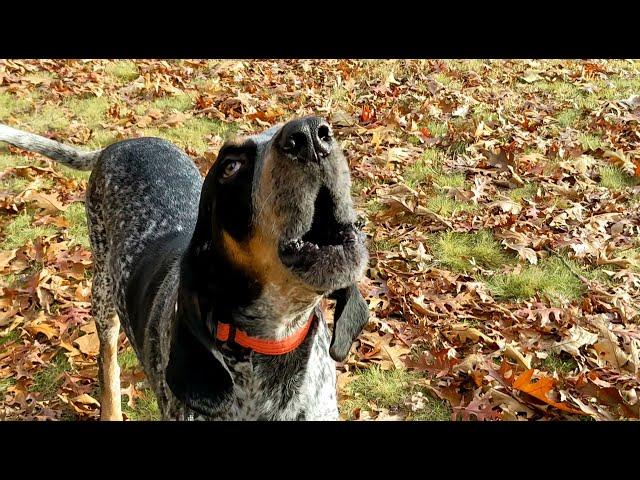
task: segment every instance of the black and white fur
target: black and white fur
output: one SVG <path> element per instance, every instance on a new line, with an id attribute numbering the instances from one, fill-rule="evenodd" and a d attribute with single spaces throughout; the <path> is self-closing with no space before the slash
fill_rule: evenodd
<path id="1" fill-rule="evenodd" d="M 338 418 L 334 359 L 343 360 L 367 319 L 367 307 L 355 284 L 364 271 L 367 258 L 362 237 L 353 226 L 355 221 L 349 191 L 350 183 L 347 163 L 337 147 L 321 162 L 305 164 L 293 161 L 279 146 L 291 122 L 258 135 L 226 143 L 204 182 L 192 160 L 173 144 L 157 138 L 141 138 L 121 141 L 95 152 L 83 152 L 42 137 L 0 125 L 0 139 L 24 149 L 37 152 L 78 169 L 92 170 L 86 196 L 86 208 L 94 265 L 92 309 L 100 340 L 99 375 L 103 393 L 101 419 L 121 420 L 117 337 L 121 323 L 155 392 L 163 419 L 326 420 Z M 268 356 L 213 339 L 218 320 L 232 323 L 253 336 L 279 339 L 298 329 L 315 309 L 317 317 L 302 345 L 286 355 Z M 331 221 L 350 236 L 343 246 L 321 247 L 323 257 L 290 247 L 318 221 L 320 196 L 332 206 Z M 337 300 L 333 340 L 320 311 L 319 299 L 330 292 Z M 221 180 L 220 171 L 227 156 L 243 158 L 243 167 L 234 185 Z"/>

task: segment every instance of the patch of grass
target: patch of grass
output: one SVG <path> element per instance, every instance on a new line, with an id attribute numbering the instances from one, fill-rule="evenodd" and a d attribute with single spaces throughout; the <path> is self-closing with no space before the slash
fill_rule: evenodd
<path id="1" fill-rule="evenodd" d="M 374 215 L 381 211 L 385 208 L 384 204 L 377 198 L 372 198 L 374 199 L 369 200 L 365 205 L 366 212 L 370 215 Z"/>
<path id="2" fill-rule="evenodd" d="M 55 395 L 63 381 L 63 372 L 72 370 L 68 360 L 64 354 L 60 352 L 51 360 L 49 364 L 38 371 L 33 377 L 34 382 L 29 391 L 34 391 L 42 394 L 44 398 L 49 398 Z"/>
<path id="3" fill-rule="evenodd" d="M 414 412 L 410 412 L 407 419 L 417 421 L 450 421 L 452 412 L 449 404 L 445 401 L 426 395 L 424 398 L 426 404 L 424 408 Z"/>
<path id="4" fill-rule="evenodd" d="M 0 92 L 0 121 L 6 120 L 8 118 L 13 115 L 23 113 L 32 107 L 32 103 L 29 98 L 19 97 L 13 94 L 6 92 Z"/>
<path id="5" fill-rule="evenodd" d="M 0 249 L 7 250 L 20 247 L 27 243 L 30 239 L 32 241 L 36 238 L 42 236 L 54 235 L 57 231 L 54 227 L 48 225 L 42 226 L 33 226 L 34 219 L 33 215 L 25 211 L 18 215 L 10 222 L 6 226 L 4 230 L 5 238 L 0 244 Z"/>
<path id="6" fill-rule="evenodd" d="M 45 105 L 41 108 L 36 110 L 28 119 L 28 130 L 32 131 L 35 133 L 43 134 L 49 131 L 61 131 L 66 129 L 69 125 L 69 121 L 65 115 L 63 109 L 57 106 L 49 105 Z"/>
<path id="7" fill-rule="evenodd" d="M 481 121 L 487 124 L 495 122 L 499 119 L 498 115 L 495 111 L 495 107 L 484 103 L 480 103 L 473 106 L 471 115 L 473 119 L 479 122 Z"/>
<path id="8" fill-rule="evenodd" d="M 208 147 L 207 137 L 210 135 L 219 135 L 223 137 L 232 131 L 234 126 L 217 121 L 204 118 L 190 118 L 178 127 L 162 130 L 162 136 L 167 139 L 175 142 L 182 147 L 189 147 L 195 150 L 199 153 L 203 153 Z"/>
<path id="9" fill-rule="evenodd" d="M 464 188 L 466 178 L 464 173 L 460 172 L 449 173 L 439 172 L 434 172 L 432 179 L 434 185 L 441 188 L 451 187 L 458 188 Z"/>
<path id="10" fill-rule="evenodd" d="M 29 179 L 23 177 L 19 177 L 11 176 L 11 177 L 0 179 L 0 189 L 9 191 L 13 193 L 19 193 L 25 189 L 29 183 L 31 183 Z"/>
<path id="11" fill-rule="evenodd" d="M 140 395 L 135 399 L 133 408 L 128 405 L 128 398 L 125 394 L 121 397 L 123 413 L 125 413 L 129 419 L 138 421 L 143 420 L 160 420 L 160 414 L 157 403 L 157 399 L 151 389 L 146 388 L 140 391 Z M 122 372 L 131 371 L 139 367 L 139 363 L 135 353 L 132 347 L 128 346 L 127 348 L 118 354 L 118 363 Z"/>
<path id="12" fill-rule="evenodd" d="M 615 191 L 623 189 L 627 187 L 636 185 L 637 181 L 631 176 L 619 168 L 611 166 L 604 166 L 599 168 L 600 178 L 600 185 L 607 188 Z"/>
<path id="13" fill-rule="evenodd" d="M 74 169 L 59 163 L 55 165 L 65 177 L 75 179 L 79 181 L 88 181 L 89 177 L 90 177 L 91 173 L 90 171 L 86 171 Z"/>
<path id="14" fill-rule="evenodd" d="M 21 164 L 27 164 L 28 161 L 25 157 L 21 157 L 9 154 L 0 154 L 0 173 L 8 168 Z M 0 143 L 0 149 L 3 147 Z"/>
<path id="15" fill-rule="evenodd" d="M 37 177 L 32 181 L 24 177 L 12 176 L 8 176 L 0 181 L 0 189 L 9 191 L 13 193 L 20 193 L 28 188 L 33 190 L 40 191 L 46 190 L 52 188 L 54 184 L 53 180 L 49 178 Z"/>
<path id="16" fill-rule="evenodd" d="M 581 118 L 581 112 L 575 109 L 568 109 L 564 110 L 557 115 L 556 118 L 560 125 L 565 128 L 570 127 L 576 128 Z"/>
<path id="17" fill-rule="evenodd" d="M 367 178 L 357 178 L 352 180 L 351 191 L 355 195 L 361 194 L 364 189 L 370 187 L 373 183 L 371 179 Z"/>
<path id="18" fill-rule="evenodd" d="M 528 299 L 537 294 L 545 295 L 554 301 L 572 300 L 580 297 L 584 293 L 585 287 L 579 278 L 578 279 L 559 257 L 552 257 L 543 261 L 536 265 L 529 265 L 525 267 L 518 273 L 497 274 L 485 280 L 492 293 L 498 298 L 521 299 Z M 587 274 L 578 265 L 567 260 L 574 270 L 582 274 Z"/>
<path id="19" fill-rule="evenodd" d="M 463 211 L 474 211 L 477 207 L 471 203 L 458 201 L 444 194 L 438 194 L 428 199 L 426 206 L 427 209 L 444 217 L 449 218 Z"/>
<path id="20" fill-rule="evenodd" d="M 435 80 L 449 89 L 454 90 L 460 90 L 464 87 L 461 82 L 453 77 L 448 75 L 444 73 L 438 73 L 433 76 Z"/>
<path id="21" fill-rule="evenodd" d="M 136 79 L 140 75 L 138 67 L 133 61 L 127 60 L 125 61 L 111 62 L 106 65 L 105 70 L 107 73 L 123 81 L 130 81 Z"/>
<path id="22" fill-rule="evenodd" d="M 462 154 L 466 152 L 468 145 L 465 141 L 460 140 L 456 140 L 458 141 L 455 141 L 450 145 L 448 149 L 451 154 Z"/>
<path id="23" fill-rule="evenodd" d="M 560 80 L 549 82 L 537 82 L 536 84 L 539 90 L 548 94 L 553 97 L 557 101 L 570 101 L 580 96 L 580 89 L 571 83 Z"/>
<path id="24" fill-rule="evenodd" d="M 127 348 L 118 354 L 118 363 L 122 371 L 132 370 L 139 365 L 139 363 L 135 352 L 131 346 L 128 346 Z"/>
<path id="25" fill-rule="evenodd" d="M 6 377 L 8 378 L 0 379 L 0 401 L 4 400 L 3 399 L 3 396 L 9 388 L 15 384 L 15 379 L 11 377 Z"/>
<path id="26" fill-rule="evenodd" d="M 193 103 L 193 99 L 190 95 L 186 94 L 179 94 L 181 95 L 169 96 L 165 96 L 157 99 L 152 102 L 152 107 L 168 112 L 173 110 L 177 110 L 183 112 L 188 110 L 192 107 Z"/>
<path id="27" fill-rule="evenodd" d="M 508 194 L 511 199 L 517 202 L 524 200 L 530 200 L 536 193 L 538 189 L 538 183 L 528 183 L 523 186 L 513 189 Z"/>
<path id="28" fill-rule="evenodd" d="M 134 408 L 129 407 L 126 396 L 122 396 L 122 407 L 123 411 L 128 417 L 130 419 L 134 421 L 143 421 L 160 420 L 160 414 L 156 398 L 152 391 L 148 389 L 146 389 L 141 392 L 140 396 L 136 398 Z"/>
<path id="29" fill-rule="evenodd" d="M 0 346 L 18 340 L 20 337 L 19 333 L 17 330 L 13 330 L 4 336 L 0 336 Z"/>
<path id="30" fill-rule="evenodd" d="M 388 238 L 380 238 L 373 241 L 372 245 L 375 251 L 387 251 L 391 250 L 398 244 L 397 240 Z"/>
<path id="31" fill-rule="evenodd" d="M 85 206 L 83 202 L 73 202 L 64 213 L 64 217 L 69 223 L 68 232 L 67 234 L 72 244 L 79 244 L 88 249 L 90 245 L 88 234 L 86 215 Z"/>
<path id="32" fill-rule="evenodd" d="M 84 125 L 91 129 L 99 128 L 101 123 L 102 123 L 106 120 L 105 116 L 109 106 L 110 102 L 108 98 L 104 96 L 96 97 L 81 98 L 73 97 L 66 101 L 64 104 L 75 116 L 81 120 Z"/>
<path id="33" fill-rule="evenodd" d="M 495 269 L 510 261 L 500 245 L 488 231 L 480 231 L 473 233 L 447 232 L 436 235 L 433 242 L 431 243 L 434 256 L 439 263 L 455 271 L 466 272 L 472 269 L 476 265 L 489 269 Z"/>
<path id="34" fill-rule="evenodd" d="M 567 356 L 567 357 L 552 352 L 542 361 L 541 366 L 542 368 L 552 373 L 556 371 L 564 375 L 570 374 L 574 370 L 578 367 L 577 362 L 572 358 Z"/>
<path id="35" fill-rule="evenodd" d="M 424 152 L 421 158 L 403 172 L 403 176 L 410 187 L 415 188 L 419 185 L 426 182 L 428 178 L 437 175 L 444 175 L 442 172 L 441 167 L 443 163 L 443 159 L 439 151 L 432 148 L 427 148 Z"/>
<path id="36" fill-rule="evenodd" d="M 467 72 L 472 71 L 477 73 L 483 71 L 485 66 L 489 65 L 489 62 L 486 60 L 470 59 L 458 59 L 454 60 L 445 60 L 444 62 L 449 68 L 463 72 Z"/>
<path id="37" fill-rule="evenodd" d="M 577 137 L 578 141 L 584 150 L 595 150 L 603 146 L 603 143 L 601 138 L 592 134 L 588 134 L 580 132 Z"/>
<path id="38" fill-rule="evenodd" d="M 359 408 L 366 410 L 370 408 L 370 402 L 378 407 L 393 410 L 407 410 L 405 403 L 415 393 L 421 390 L 411 382 L 419 378 L 416 373 L 400 370 L 383 371 L 377 365 L 359 372 L 357 378 L 345 386 L 345 390 L 350 397 L 341 406 L 341 411 L 346 417 L 351 418 L 353 410 Z M 451 416 L 451 411 L 446 403 L 432 398 L 424 394 L 425 407 L 417 412 L 407 411 L 407 419 L 424 420 L 449 420 Z"/>
<path id="39" fill-rule="evenodd" d="M 430 122 L 427 124 L 427 128 L 433 137 L 441 137 L 447 134 L 448 130 L 447 124 L 442 122 Z"/>

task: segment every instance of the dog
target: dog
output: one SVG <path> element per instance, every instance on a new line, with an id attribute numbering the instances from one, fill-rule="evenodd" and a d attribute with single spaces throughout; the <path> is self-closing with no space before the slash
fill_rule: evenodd
<path id="1" fill-rule="evenodd" d="M 118 141 L 101 150 L 85 151 L 0 124 L 0 140 L 23 149 L 36 152 L 76 169 L 91 170 L 85 199 L 88 228 L 94 264 L 92 311 L 101 345 L 98 357 L 102 420 L 122 420 L 117 342 L 121 324 L 157 398 L 160 412 L 164 420 L 338 420 L 335 361 L 343 361 L 368 319 L 368 307 L 357 286 L 369 260 L 361 221 L 353 209 L 349 165 L 326 120 L 312 115 L 277 125 L 259 134 L 225 141 L 204 180 L 191 159 L 171 142 L 149 137 Z M 319 306 L 324 296 L 336 299 L 332 335 Z"/>

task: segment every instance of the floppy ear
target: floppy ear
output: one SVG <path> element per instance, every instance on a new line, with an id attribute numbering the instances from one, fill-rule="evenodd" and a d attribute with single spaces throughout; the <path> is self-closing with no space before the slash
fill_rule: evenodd
<path id="1" fill-rule="evenodd" d="M 356 284 L 349 285 L 349 287 L 335 291 L 329 296 L 337 301 L 334 316 L 334 329 L 330 347 L 330 354 L 333 359 L 340 362 L 347 357 L 352 344 L 367 322 L 369 318 L 368 307 Z"/>
<path id="2" fill-rule="evenodd" d="M 202 320 L 198 298 L 195 294 L 180 287 L 176 323 L 172 339 L 168 364 L 166 370 L 166 381 L 173 394 L 190 408 L 204 415 L 213 416 L 227 409 L 231 405 L 234 382 L 221 354 L 215 346 L 212 335 L 207 334 L 204 321 Z"/>

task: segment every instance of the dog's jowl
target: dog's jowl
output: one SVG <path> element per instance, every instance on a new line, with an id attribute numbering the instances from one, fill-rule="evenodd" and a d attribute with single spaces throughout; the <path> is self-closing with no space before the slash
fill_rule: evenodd
<path id="1" fill-rule="evenodd" d="M 225 142 L 204 181 L 189 157 L 171 143 L 154 137 L 119 141 L 100 151 L 83 152 L 48 139 L 0 125 L 0 140 L 50 157 L 75 168 L 92 170 L 85 202 L 94 263 L 92 310 L 100 340 L 99 374 L 102 390 L 101 419 L 121 419 L 117 337 L 121 324 L 144 368 L 165 419 L 338 419 L 335 362 L 344 360 L 368 318 L 368 308 L 356 285 L 367 264 L 367 252 L 352 205 L 348 165 L 326 120 L 307 116 L 272 128 L 258 135 Z M 335 326 L 330 333 L 318 305 L 324 295 L 336 298 Z"/>

